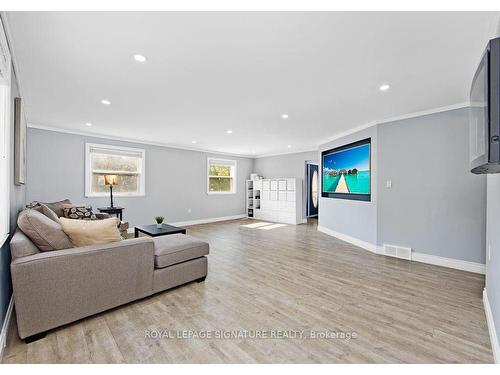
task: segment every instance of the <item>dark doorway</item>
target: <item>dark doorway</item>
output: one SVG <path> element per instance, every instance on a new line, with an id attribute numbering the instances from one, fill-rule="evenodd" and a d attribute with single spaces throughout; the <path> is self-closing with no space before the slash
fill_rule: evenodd
<path id="1" fill-rule="evenodd" d="M 318 215 L 319 195 L 319 169 L 317 164 L 310 163 L 306 163 L 306 201 L 306 217 L 315 217 Z"/>

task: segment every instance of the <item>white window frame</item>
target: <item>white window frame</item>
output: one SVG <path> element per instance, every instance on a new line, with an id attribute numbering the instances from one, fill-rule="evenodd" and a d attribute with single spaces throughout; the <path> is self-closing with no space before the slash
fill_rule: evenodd
<path id="1" fill-rule="evenodd" d="M 224 159 L 213 157 L 207 157 L 207 168 L 206 172 L 207 178 L 207 194 L 212 195 L 223 195 L 236 194 L 237 190 L 237 160 Z M 233 178 L 232 191 L 224 192 L 220 192 L 210 191 L 210 177 Z M 225 176 L 209 176 L 210 166 L 212 161 L 222 162 L 220 164 L 228 163 L 232 168 L 232 175 L 227 177 Z"/>
<path id="2" fill-rule="evenodd" d="M 0 18 L 0 111 L 3 115 L 0 118 L 0 213 L 0 246 L 3 246 L 10 233 L 10 210 L 11 160 L 10 143 L 11 129 L 11 71 L 12 65 L 10 53 L 2 21 Z"/>
<path id="3" fill-rule="evenodd" d="M 94 143 L 86 143 L 85 154 L 85 197 L 108 197 L 110 193 L 108 192 L 97 193 L 91 191 L 92 185 L 92 176 L 91 153 L 91 148 L 100 148 L 108 150 L 116 150 L 118 154 L 120 151 L 125 152 L 132 152 L 141 154 L 142 164 L 141 162 L 139 175 L 140 183 L 140 188 L 139 192 L 117 192 L 113 191 L 113 197 L 134 197 L 145 196 L 145 178 L 146 170 L 145 166 L 146 160 L 145 150 L 143 149 Z"/>

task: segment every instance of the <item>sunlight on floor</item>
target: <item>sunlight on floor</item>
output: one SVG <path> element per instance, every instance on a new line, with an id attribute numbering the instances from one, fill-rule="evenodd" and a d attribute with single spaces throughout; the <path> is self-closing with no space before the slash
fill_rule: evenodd
<path id="1" fill-rule="evenodd" d="M 257 229 L 268 230 L 275 229 L 280 227 L 284 227 L 287 225 L 285 224 L 273 224 L 271 225 L 260 227 Z"/>
<path id="2" fill-rule="evenodd" d="M 242 225 L 240 226 L 252 229 L 256 229 L 269 230 L 277 228 L 286 226 L 286 224 L 276 224 L 265 222 L 259 222 L 255 223 Z"/>

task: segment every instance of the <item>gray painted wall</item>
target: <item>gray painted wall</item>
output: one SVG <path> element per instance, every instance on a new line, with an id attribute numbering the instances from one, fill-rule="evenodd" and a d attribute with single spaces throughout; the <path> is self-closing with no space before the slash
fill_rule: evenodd
<path id="1" fill-rule="evenodd" d="M 338 232 L 372 244 L 377 244 L 377 194 L 378 164 L 377 159 L 378 151 L 378 136 L 376 127 L 372 127 L 328 143 L 324 144 L 319 147 L 319 159 L 321 156 L 321 152 L 333 148 L 364 139 L 371 138 L 371 168 L 372 172 L 371 177 L 371 202 L 328 198 L 320 198 L 319 211 L 319 220 L 318 225 L 324 228 Z"/>
<path id="2" fill-rule="evenodd" d="M 12 160 L 10 173 L 11 177 L 10 198 L 10 221 L 11 233 L 15 229 L 18 211 L 25 205 L 25 186 L 18 186 L 14 185 L 14 160 L 13 156 L 14 148 L 14 98 L 20 95 L 14 71 L 12 71 L 11 104 L 11 113 L 10 146 L 11 160 Z M 0 250 L 0 327 L 2 326 L 11 296 L 12 292 L 10 273 L 10 250 L 7 242 Z"/>
<path id="3" fill-rule="evenodd" d="M 500 340 L 500 232 L 499 228 L 500 224 L 500 175 L 496 174 L 492 174 L 487 176 L 487 240 L 486 273 L 486 289 L 493 317 L 496 330 L 497 339 Z M 488 245 L 490 255 L 488 258 Z"/>
<path id="4" fill-rule="evenodd" d="M 305 162 L 307 161 L 318 162 L 318 153 L 314 150 L 309 152 L 304 152 L 267 157 L 257 158 L 254 163 L 254 172 L 267 178 L 292 177 L 304 179 L 305 173 Z"/>
<path id="5" fill-rule="evenodd" d="M 417 252 L 485 264 L 486 190 L 486 177 L 471 174 L 469 166 L 469 108 L 455 110 L 378 125 L 378 245 L 391 244 L 410 247 Z M 386 188 L 386 180 L 392 180 L 392 188 Z"/>
<path id="6" fill-rule="evenodd" d="M 303 203 L 302 201 L 303 213 L 303 218 L 306 218 L 306 204 L 305 171 L 305 165 L 306 161 L 319 163 L 318 154 L 316 151 L 304 152 L 267 157 L 257 158 L 254 162 L 254 172 L 266 178 L 293 177 L 302 179 Z"/>
<path id="7" fill-rule="evenodd" d="M 116 197 L 114 205 L 125 207 L 124 218 L 132 225 L 152 223 L 155 215 L 165 215 L 166 223 L 245 214 L 245 182 L 253 168 L 253 159 L 230 157 L 206 153 L 104 139 L 29 128 L 28 133 L 28 178 L 27 201 L 39 200 L 50 201 L 68 198 L 75 203 L 89 203 L 95 208 L 109 205 L 109 198 L 84 198 L 84 178 L 85 142 L 108 144 L 141 148 L 146 150 L 146 195 L 142 197 Z M 223 158 L 237 160 L 237 193 L 228 195 L 208 195 L 206 173 L 208 156 L 217 156 Z"/>
<path id="8" fill-rule="evenodd" d="M 320 151 L 370 137 L 372 138 L 372 202 L 320 198 L 319 226 L 379 246 L 385 243 L 410 247 L 417 252 L 444 257 L 481 263 L 485 263 L 486 191 L 486 180 L 484 176 L 476 176 L 469 173 L 468 130 L 468 109 L 459 109 L 375 126 L 320 146 Z M 392 188 L 386 188 L 386 180 L 392 180 Z"/>

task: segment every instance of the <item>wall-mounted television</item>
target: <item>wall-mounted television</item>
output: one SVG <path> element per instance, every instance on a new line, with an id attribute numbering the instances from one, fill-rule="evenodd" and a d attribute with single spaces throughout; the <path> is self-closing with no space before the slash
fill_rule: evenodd
<path id="1" fill-rule="evenodd" d="M 477 174 L 500 173 L 500 37 L 489 41 L 489 42 L 474 76 L 470 93 L 470 101 L 471 107 L 470 112 L 470 160 L 471 172 Z"/>
<path id="2" fill-rule="evenodd" d="M 328 150 L 322 152 L 322 197 L 368 201 L 371 201 L 371 138 L 369 138 Z"/>

